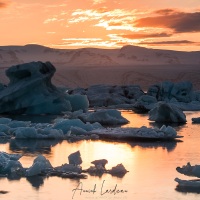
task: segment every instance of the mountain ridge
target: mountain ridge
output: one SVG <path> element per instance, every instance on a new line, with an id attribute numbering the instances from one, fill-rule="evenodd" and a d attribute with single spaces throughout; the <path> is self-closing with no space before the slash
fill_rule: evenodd
<path id="1" fill-rule="evenodd" d="M 47 47 L 40 45 L 32 44 L 28 44 L 24 46 L 0 46 L 0 67 L 10 67 L 8 66 L 34 61 L 49 61 L 56 65 L 61 65 L 67 67 L 80 66 L 97 66 L 101 67 L 108 66 L 138 65 L 159 65 L 182 64 L 193 64 L 200 65 L 200 51 L 193 51 L 189 52 L 185 51 L 163 50 L 157 49 L 151 49 L 143 47 L 128 45 L 118 49 L 112 49 L 90 48 L 68 49 L 59 49 Z"/>

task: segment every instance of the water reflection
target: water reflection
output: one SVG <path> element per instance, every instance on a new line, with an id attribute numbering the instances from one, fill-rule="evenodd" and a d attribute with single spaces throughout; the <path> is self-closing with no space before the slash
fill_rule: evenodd
<path id="1" fill-rule="evenodd" d="M 68 156 L 72 153 L 80 150 L 83 162 L 82 168 L 86 169 L 91 165 L 91 161 L 99 159 L 106 159 L 109 161 L 105 168 L 109 169 L 121 162 L 129 172 L 122 178 L 114 177 L 109 174 L 103 174 L 101 177 L 88 175 L 88 179 L 82 180 L 85 188 L 91 188 L 96 184 L 99 191 L 103 180 L 106 180 L 106 188 L 113 188 L 117 182 L 119 188 L 128 189 L 128 193 L 114 196 L 110 195 L 103 196 L 106 199 L 125 199 L 129 200 L 133 199 L 137 200 L 148 199 L 178 199 L 185 200 L 189 199 L 194 200 L 200 198 L 199 191 L 192 191 L 180 188 L 175 189 L 176 185 L 173 179 L 177 176 L 176 167 L 183 165 L 190 160 L 192 164 L 198 163 L 200 159 L 200 148 L 199 144 L 200 138 L 199 129 L 200 125 L 191 125 L 191 118 L 200 114 L 193 113 L 189 115 L 187 113 L 187 124 L 178 126 L 174 125 L 179 134 L 184 135 L 183 142 L 179 143 L 175 142 L 148 142 L 128 141 L 124 142 L 118 141 L 80 141 L 72 143 L 65 141 L 42 141 L 38 140 L 32 141 L 21 140 L 11 141 L 11 144 L 4 142 L 0 145 L 0 149 L 10 153 L 17 153 L 22 152 L 24 155 L 20 160 L 24 168 L 32 165 L 34 157 L 38 154 L 43 154 L 51 163 L 53 167 L 58 166 L 68 162 Z M 22 178 L 18 181 L 14 181 L 3 178 L 0 179 L 1 190 L 9 190 L 4 199 L 8 200 L 12 199 L 19 200 L 26 199 L 24 200 L 35 199 L 41 200 L 46 199 L 57 199 L 64 200 L 72 198 L 72 190 L 77 187 L 79 180 L 67 179 L 63 179 L 59 177 L 51 177 L 47 178 L 41 177 L 33 177 L 29 178 Z M 121 114 L 131 122 L 126 127 L 156 126 L 160 125 L 150 123 L 148 119 L 148 115 L 144 114 L 140 115 L 132 112 L 126 111 Z M 92 199 L 99 199 L 103 197 L 98 193 L 94 195 L 88 194 L 78 195 L 75 199 L 81 200 Z M 24 192 L 20 192 L 22 187 Z"/>
<path id="2" fill-rule="evenodd" d="M 147 140 L 143 141 L 139 140 L 133 141 L 134 140 L 130 141 L 126 140 L 120 141 L 116 141 L 105 139 L 107 140 L 103 140 L 103 141 L 108 143 L 110 142 L 114 142 L 115 144 L 119 143 L 120 144 L 126 144 L 130 146 L 131 146 L 131 148 L 139 147 L 145 149 L 151 149 L 149 148 L 155 149 L 160 148 L 165 149 L 169 152 L 171 152 L 176 149 L 177 143 L 182 142 L 181 140 L 167 141 L 149 141 Z"/>
<path id="3" fill-rule="evenodd" d="M 9 142 L 11 140 L 7 138 L 0 138 L 0 144 L 5 144 Z"/>
<path id="4" fill-rule="evenodd" d="M 163 123 L 159 122 L 149 122 L 149 125 L 152 127 L 157 128 L 161 128 L 163 125 L 170 126 L 176 129 L 176 131 L 178 131 L 187 126 L 186 125 L 185 123 L 173 123 L 161 122 Z"/>
<path id="5" fill-rule="evenodd" d="M 11 120 L 26 121 L 31 121 L 33 123 L 53 123 L 51 122 L 59 116 L 57 115 L 0 115 L 0 117 L 7 117 L 13 119 Z"/>
<path id="6" fill-rule="evenodd" d="M 193 193 L 200 194 L 200 188 L 186 187 L 177 186 L 175 189 L 177 192 L 186 193 Z"/>
<path id="7" fill-rule="evenodd" d="M 51 152 L 51 148 L 57 145 L 57 144 L 63 142 L 59 140 L 21 140 L 17 139 L 17 140 L 14 139 L 10 141 L 9 149 L 13 152 L 17 153 L 21 153 L 25 154 L 30 153 L 39 154 L 37 153 L 44 154 L 49 154 Z"/>
<path id="8" fill-rule="evenodd" d="M 27 177 L 26 179 L 32 186 L 34 188 L 37 190 L 39 190 L 39 189 L 44 183 L 44 181 L 45 177 L 41 176 L 30 176 L 32 177 Z"/>
<path id="9" fill-rule="evenodd" d="M 147 148 L 151 148 L 156 149 L 162 147 L 160 148 L 165 149 L 169 152 L 173 152 L 171 151 L 175 150 L 176 146 L 177 146 L 177 142 L 181 142 L 179 141 L 171 141 L 169 142 L 159 141 L 157 142 L 129 142 L 128 144 L 132 147 L 134 147 L 139 146 L 139 147 L 147 149 Z"/>

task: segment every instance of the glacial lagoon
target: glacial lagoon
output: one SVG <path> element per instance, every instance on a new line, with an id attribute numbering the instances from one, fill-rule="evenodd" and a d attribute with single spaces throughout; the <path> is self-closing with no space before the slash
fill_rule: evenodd
<path id="1" fill-rule="evenodd" d="M 176 167 L 185 165 L 188 161 L 193 165 L 200 164 L 200 147 L 199 143 L 200 139 L 200 124 L 192 124 L 192 117 L 200 117 L 200 112 L 185 112 L 187 119 L 187 123 L 183 125 L 174 124 L 173 126 L 180 135 L 184 136 L 181 142 L 147 142 L 129 141 L 125 142 L 113 141 L 103 141 L 99 140 L 95 141 L 90 140 L 86 140 L 75 142 L 48 140 L 12 140 L 10 143 L 5 140 L 1 140 L 0 147 L 0 151 L 4 151 L 8 153 L 20 153 L 24 155 L 20 160 L 24 168 L 32 165 L 34 159 L 39 154 L 44 155 L 51 163 L 55 167 L 68 162 L 68 156 L 79 149 L 83 161 L 82 168 L 85 169 L 91 166 L 91 162 L 98 159 L 107 159 L 109 164 L 105 165 L 108 169 L 118 164 L 122 163 L 129 172 L 122 177 L 111 176 L 110 174 L 105 174 L 100 177 L 88 175 L 88 179 L 68 179 L 57 177 L 42 178 L 42 177 L 21 178 L 20 180 L 9 180 L 3 177 L 0 178 L 0 190 L 9 192 L 5 194 L 0 194 L 0 199 L 11 200 L 53 200 L 57 199 L 62 200 L 75 199 L 79 200 L 96 199 L 109 199 L 120 200 L 118 199 L 136 200 L 151 199 L 149 200 L 188 199 L 192 200 L 200 198 L 200 194 L 188 191 L 179 191 L 176 189 L 177 183 L 173 180 L 177 177 L 184 179 L 191 179 L 176 172 Z M 151 123 L 148 119 L 148 114 L 137 114 L 131 111 L 122 111 L 122 115 L 131 122 L 123 127 L 139 127 L 143 126 L 152 127 L 161 127 L 162 124 Z M 48 122 L 46 116 L 39 117 L 38 121 Z M 32 119 L 36 123 L 37 118 Z M 22 121 L 22 117 L 17 119 Z"/>

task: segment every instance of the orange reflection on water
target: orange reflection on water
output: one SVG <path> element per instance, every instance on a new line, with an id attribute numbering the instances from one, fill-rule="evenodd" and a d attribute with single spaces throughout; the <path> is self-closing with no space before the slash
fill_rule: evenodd
<path id="1" fill-rule="evenodd" d="M 148 116 L 148 114 L 141 114 L 133 113 L 133 111 L 129 111 L 123 110 L 122 113 L 121 113 L 123 117 L 129 120 L 129 123 L 123 126 L 124 127 L 136 127 L 147 126 L 148 128 L 149 124 L 149 121 L 147 120 Z"/>
<path id="2" fill-rule="evenodd" d="M 189 161 L 194 165 L 200 163 L 199 144 L 200 138 L 199 129 L 200 125 L 191 123 L 191 118 L 199 116 L 200 112 L 194 113 L 195 112 L 187 113 L 188 124 L 175 127 L 179 134 L 184 135 L 183 142 L 179 143 L 173 142 L 147 142 L 129 141 L 124 142 L 120 141 L 116 142 L 110 141 L 82 141 L 71 143 L 66 141 L 50 146 L 48 152 L 43 152 L 44 156 L 49 159 L 53 166 L 58 166 L 68 162 L 68 156 L 72 153 L 79 150 L 83 161 L 82 168 L 85 169 L 91 166 L 91 162 L 98 159 L 108 159 L 107 169 L 122 163 L 129 172 L 122 178 L 116 177 L 106 174 L 100 177 L 96 176 L 88 176 L 88 179 L 80 180 L 86 189 L 91 188 L 96 184 L 98 192 L 94 195 L 90 194 L 75 195 L 77 200 L 98 199 L 115 199 L 140 200 L 147 199 L 154 200 L 167 199 L 194 200 L 200 198 L 198 194 L 185 194 L 175 191 L 176 185 L 173 178 L 177 177 L 187 179 L 185 176 L 177 173 L 176 167 L 184 165 Z M 51 199 L 55 199 L 64 200 L 72 198 L 72 191 L 77 185 L 79 180 L 62 179 L 57 177 L 49 177 L 40 185 L 38 190 L 31 182 L 23 178 L 19 181 L 9 181 L 5 178 L 0 180 L 1 189 L 10 191 L 4 196 L 6 200 L 12 199 L 19 200 L 24 199 L 29 200 L 36 199 L 40 200 Z M 131 122 L 125 126 L 140 127 L 144 125 L 149 127 L 148 115 L 135 114 L 130 111 L 123 111 L 121 114 Z M 39 152 L 25 152 L 26 144 L 31 149 L 29 145 L 37 146 L 37 142 L 33 143 L 23 142 L 24 146 L 20 153 L 24 153 L 24 157 L 20 160 L 24 166 L 30 166 L 33 162 L 34 158 Z M 127 194 L 101 196 L 99 192 L 103 179 L 107 189 L 114 188 L 117 183 L 119 188 L 128 190 Z M 5 144 L 0 144 L 0 149 L 9 153 L 16 153 L 15 145 L 11 148 L 9 143 Z M 42 145 L 38 143 L 38 146 L 48 146 L 49 141 L 43 141 Z M 20 188 L 27 192 L 22 193 Z"/>
<path id="3" fill-rule="evenodd" d="M 83 168 L 87 168 L 92 165 L 91 162 L 95 160 L 102 159 L 107 159 L 108 161 L 107 167 L 110 168 L 119 164 L 124 162 L 125 161 L 123 160 L 130 161 L 129 166 L 133 164 L 135 155 L 134 152 L 130 151 L 130 146 L 124 143 L 120 144 L 121 143 L 111 142 L 113 143 L 109 142 L 98 141 L 94 142 L 90 141 L 82 141 L 74 143 L 70 143 L 66 141 L 63 141 L 63 142 L 55 147 L 52 148 L 52 151 L 53 157 L 51 161 L 54 166 L 56 165 L 60 165 L 65 163 L 68 162 L 68 156 L 72 153 L 76 151 L 80 151 L 83 162 L 82 165 Z"/>

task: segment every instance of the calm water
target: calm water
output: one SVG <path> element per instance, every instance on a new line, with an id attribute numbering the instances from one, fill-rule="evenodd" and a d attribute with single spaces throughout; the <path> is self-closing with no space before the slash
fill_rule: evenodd
<path id="1" fill-rule="evenodd" d="M 48 158 L 53 166 L 57 166 L 68 162 L 68 155 L 78 150 L 81 152 L 83 162 L 82 167 L 87 169 L 90 165 L 90 161 L 103 158 L 108 160 L 107 169 L 118 164 L 122 163 L 129 172 L 122 178 L 114 177 L 108 174 L 101 176 L 103 177 L 88 176 L 88 179 L 81 180 L 83 189 L 93 189 L 96 183 L 96 193 L 84 193 L 76 192 L 73 199 L 82 200 L 96 199 L 131 200 L 142 200 L 146 199 L 151 200 L 155 200 L 200 199 L 200 194 L 180 192 L 175 190 L 177 184 L 174 180 L 175 177 L 187 179 L 187 177 L 176 172 L 176 167 L 184 165 L 189 161 L 193 164 L 200 164 L 200 125 L 191 123 L 191 118 L 200 116 L 200 112 L 187 112 L 187 124 L 175 127 L 179 134 L 184 136 L 183 142 L 171 142 L 167 143 L 159 142 L 152 143 L 148 142 L 132 142 L 128 143 L 96 141 L 82 141 L 74 143 L 70 143 L 66 141 L 61 142 L 37 141 L 12 141 L 11 143 L 1 142 L 0 147 L 0 151 L 5 151 L 9 153 L 21 153 L 24 155 L 20 160 L 24 167 L 28 167 L 32 165 L 33 160 L 37 155 L 41 153 Z M 11 200 L 56 200 L 54 199 L 65 200 L 72 199 L 73 195 L 72 190 L 78 186 L 79 180 L 62 179 L 57 177 L 52 177 L 44 179 L 40 178 L 35 179 L 33 178 L 28 180 L 24 178 L 16 181 L 10 181 L 6 178 L 0 178 L 0 190 L 10 191 L 6 194 L 0 194 L 0 199 Z M 148 126 L 160 126 L 153 123 L 149 123 L 148 119 L 148 115 L 141 115 L 126 111 L 124 111 L 123 116 L 130 120 L 130 124 L 125 126 L 140 127 L 143 125 Z M 114 189 L 117 183 L 117 189 L 128 191 L 125 193 L 115 194 L 107 194 L 102 195 L 106 189 Z"/>

